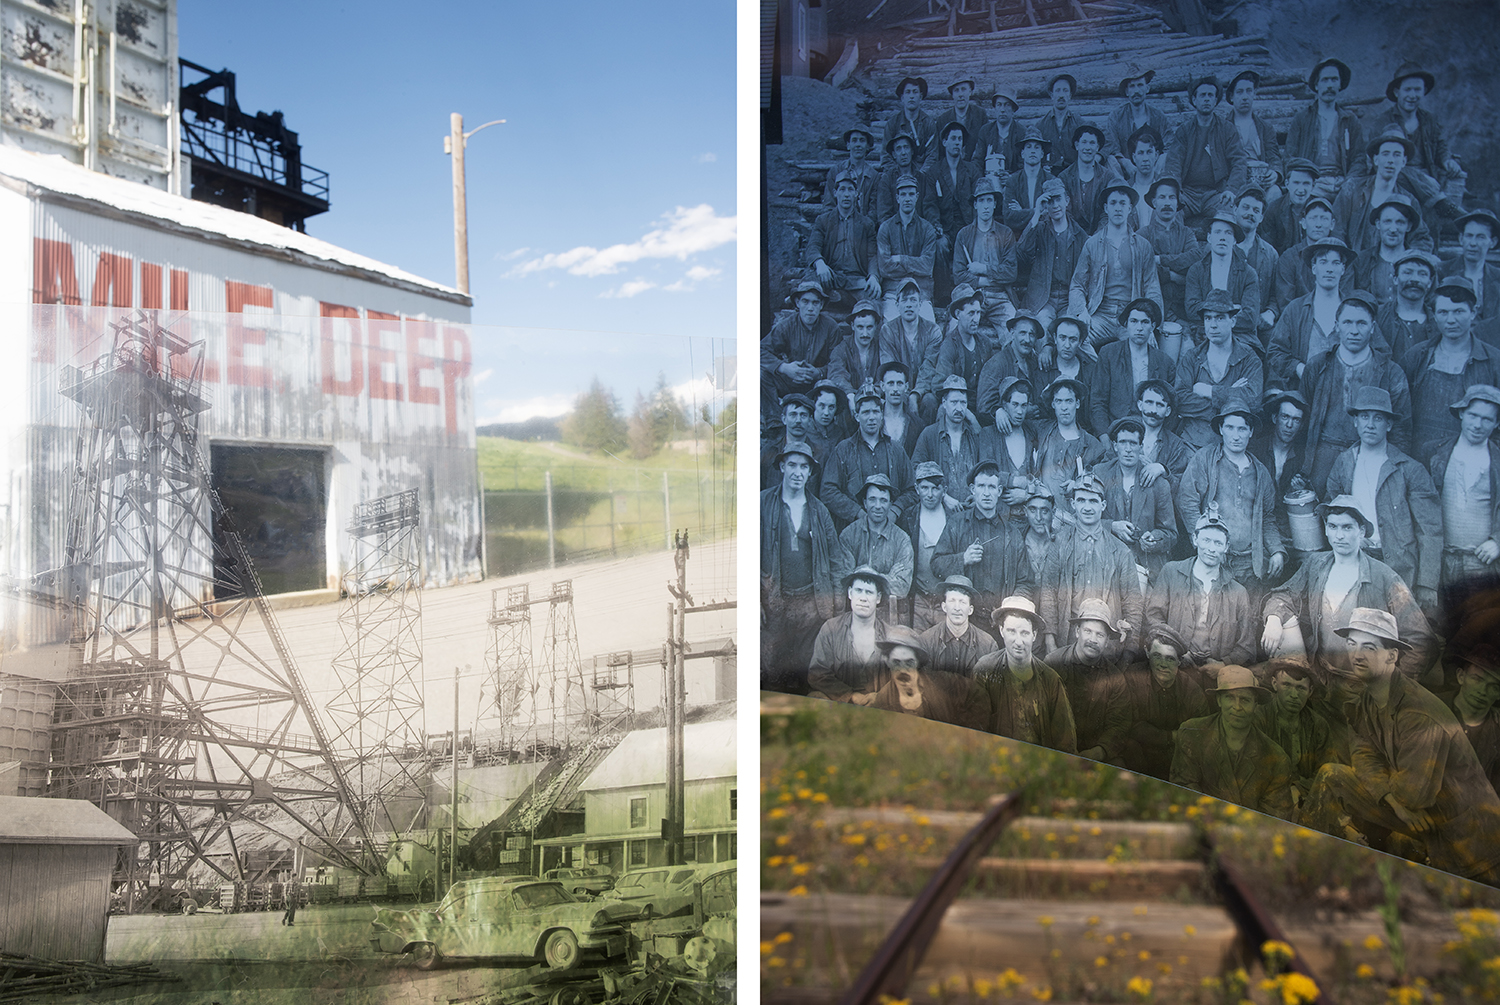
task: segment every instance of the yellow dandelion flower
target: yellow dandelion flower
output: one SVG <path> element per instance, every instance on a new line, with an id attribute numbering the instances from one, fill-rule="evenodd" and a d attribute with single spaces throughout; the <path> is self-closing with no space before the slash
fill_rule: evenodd
<path id="1" fill-rule="evenodd" d="M 1030 994 L 1039 1001 L 1050 1001 L 1054 995 L 1051 986 L 1045 986 L 1043 987 L 1034 987 Z"/>
<path id="2" fill-rule="evenodd" d="M 1100 916 L 1096 915 L 1090 915 L 1087 920 L 1087 925 L 1092 927 L 1100 924 Z"/>
<path id="3" fill-rule="evenodd" d="M 799 877 L 807 875 L 811 870 L 812 866 L 808 863 L 798 863 L 792 866 L 792 874 Z"/>
<path id="4" fill-rule="evenodd" d="M 1007 990 L 1010 988 L 1018 986 L 1025 982 L 1025 977 L 1013 968 L 1009 967 L 1006 970 L 997 976 L 997 983 L 1002 990 Z"/>
<path id="5" fill-rule="evenodd" d="M 1148 961 L 1151 957 L 1150 951 L 1146 950 L 1142 950 L 1138 952 L 1137 957 L 1140 961 Z"/>
<path id="6" fill-rule="evenodd" d="M 1157 963 L 1157 970 L 1164 975 L 1169 975 L 1173 972 L 1173 968 L 1171 964 L 1165 962 Z"/>
<path id="7" fill-rule="evenodd" d="M 1127 983 L 1126 988 L 1127 992 L 1143 999 L 1150 997 L 1153 987 L 1153 982 L 1149 979 L 1137 975 L 1132 977 Z"/>
<path id="8" fill-rule="evenodd" d="M 788 891 L 789 896 L 800 897 L 808 896 L 809 892 L 806 885 L 799 885 Z"/>
<path id="9" fill-rule="evenodd" d="M 1102 829 L 1098 826 L 1094 826 L 1089 829 L 1089 836 L 1099 837 L 1102 833 Z"/>
<path id="10" fill-rule="evenodd" d="M 825 768 L 825 773 L 829 775 L 836 775 L 839 769 L 837 765 L 830 765 Z"/>
<path id="11" fill-rule="evenodd" d="M 1269 959 L 1279 959 L 1290 960 L 1295 956 L 1295 952 L 1289 944 L 1283 941 L 1275 940 L 1267 940 L 1261 947 L 1262 955 Z"/>
<path id="12" fill-rule="evenodd" d="M 1116 940 L 1115 936 L 1112 934 L 1106 934 L 1104 938 L 1105 943 L 1109 945 L 1113 945 Z"/>
<path id="13" fill-rule="evenodd" d="M 854 864 L 862 868 L 869 866 L 870 860 L 867 856 L 862 853 L 855 856 L 854 861 L 853 859 Z"/>
<path id="14" fill-rule="evenodd" d="M 776 868 L 781 866 L 785 860 L 784 856 L 776 855 L 777 856 L 772 856 L 767 859 L 767 866 L 770 868 Z"/>
<path id="15" fill-rule="evenodd" d="M 928 826 L 931 822 L 929 817 L 924 815 L 916 817 L 915 823 L 919 826 Z"/>
<path id="16" fill-rule="evenodd" d="M 771 819 L 780 819 L 787 816 L 787 811 L 782 807 L 776 807 L 769 810 L 768 817 Z"/>
<path id="17" fill-rule="evenodd" d="M 782 802 L 791 802 L 793 798 L 792 793 L 788 790 L 783 790 L 778 796 L 778 800 Z"/>
<path id="18" fill-rule="evenodd" d="M 803 787 L 796 790 L 796 798 L 805 800 L 810 799 L 813 795 L 813 790 Z"/>
<path id="19" fill-rule="evenodd" d="M 1133 913 L 1137 916 L 1145 916 L 1148 912 L 1148 908 L 1144 905 L 1139 905 L 1134 908 Z"/>
<path id="20" fill-rule="evenodd" d="M 1094 963 L 1096 967 L 1101 968 L 1106 967 L 1109 963 L 1109 959 L 1103 955 L 1095 957 Z"/>
<path id="21" fill-rule="evenodd" d="M 1184 926 L 1184 933 L 1190 937 L 1195 936 L 1197 931 L 1194 925 L 1189 924 Z"/>
<path id="22" fill-rule="evenodd" d="M 770 955 L 774 949 L 773 943 L 769 941 L 762 941 L 760 944 L 760 953 L 764 956 Z"/>
<path id="23" fill-rule="evenodd" d="M 1293 972 L 1282 975 L 1280 989 L 1283 1005 L 1303 1005 L 1317 1000 L 1321 994 L 1314 981 L 1302 974 Z"/>
<path id="24" fill-rule="evenodd" d="M 777 945 L 782 945 L 793 941 L 794 937 L 792 933 L 785 931 L 779 933 L 774 937 L 773 942 Z"/>
<path id="25" fill-rule="evenodd" d="M 828 795 L 823 792 L 816 792 L 812 797 L 812 801 L 819 803 L 827 803 L 829 799 Z"/>
<path id="26" fill-rule="evenodd" d="M 1366 950 L 1376 951 L 1382 949 L 1385 945 L 1382 939 L 1378 935 L 1371 934 L 1364 939 L 1362 944 Z"/>
<path id="27" fill-rule="evenodd" d="M 771 956 L 766 961 L 766 967 L 773 969 L 786 966 L 786 961 L 784 958 L 777 956 Z"/>
<path id="28" fill-rule="evenodd" d="M 1132 937 L 1132 933 L 1127 931 L 1120 934 L 1121 941 L 1129 941 Z"/>
<path id="29" fill-rule="evenodd" d="M 927 991 L 929 997 L 939 997 L 942 992 L 942 986 L 938 983 L 934 982 L 928 986 Z"/>
<path id="30" fill-rule="evenodd" d="M 1038 918 L 1038 924 L 1044 928 L 1048 928 L 1053 925 L 1055 919 L 1051 916 L 1047 915 L 1043 915 Z"/>
<path id="31" fill-rule="evenodd" d="M 855 846 L 859 846 L 866 843 L 866 835 L 859 833 L 845 835 L 841 840 L 844 843 Z"/>
<path id="32" fill-rule="evenodd" d="M 989 980 L 982 978 L 978 978 L 974 981 L 973 988 L 976 995 L 981 998 L 988 997 L 994 986 Z"/>
<path id="33" fill-rule="evenodd" d="M 1374 977 L 1375 970 L 1368 963 L 1361 963 L 1356 967 L 1355 976 L 1361 979 L 1370 979 Z"/>
<path id="34" fill-rule="evenodd" d="M 791 842 L 791 835 L 778 835 L 775 839 L 775 844 L 779 847 L 784 847 Z"/>

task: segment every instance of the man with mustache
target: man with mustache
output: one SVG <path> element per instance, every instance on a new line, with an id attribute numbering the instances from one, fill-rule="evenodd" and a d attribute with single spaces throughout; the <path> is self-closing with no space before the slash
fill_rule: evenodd
<path id="1" fill-rule="evenodd" d="M 1185 304 L 1186 272 L 1204 256 L 1196 232 L 1184 223 L 1178 211 L 1181 184 L 1173 177 L 1161 177 L 1151 184 L 1145 195 L 1152 208 L 1151 221 L 1138 232 L 1151 244 L 1156 262 L 1165 315 L 1169 319 L 1180 321 L 1187 317 Z"/>
<path id="2" fill-rule="evenodd" d="M 1500 385 L 1500 350 L 1476 337 L 1472 331 L 1476 317 L 1473 289 L 1464 277 L 1445 277 L 1439 281 L 1432 312 L 1438 331 L 1437 339 L 1412 348 L 1401 360 L 1401 365 L 1408 378 L 1411 396 L 1414 454 L 1418 458 L 1430 458 L 1441 442 L 1459 432 L 1459 423 L 1449 409 L 1451 403 L 1460 399 L 1471 385 Z"/>
<path id="3" fill-rule="evenodd" d="M 1306 159 L 1318 167 L 1320 175 L 1316 192 L 1331 199 L 1341 189 L 1345 175 L 1364 173 L 1364 152 L 1363 133 L 1358 117 L 1351 111 L 1338 107 L 1338 97 L 1350 84 L 1352 73 L 1348 65 L 1337 59 L 1327 57 L 1314 66 L 1306 82 L 1315 95 L 1313 102 L 1291 120 L 1283 153 L 1285 157 Z"/>
<path id="4" fill-rule="evenodd" d="M 1400 361 L 1415 347 L 1440 338 L 1440 333 L 1427 302 L 1439 274 L 1440 263 L 1436 256 L 1420 249 L 1407 249 L 1392 263 L 1394 275 L 1394 298 L 1380 307 L 1376 320 L 1376 327 L 1390 344 L 1392 357 Z"/>

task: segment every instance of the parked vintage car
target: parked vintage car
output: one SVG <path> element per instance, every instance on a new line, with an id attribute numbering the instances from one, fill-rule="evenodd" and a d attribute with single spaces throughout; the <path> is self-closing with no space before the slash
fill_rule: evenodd
<path id="1" fill-rule="evenodd" d="M 575 866 L 557 868 L 546 871 L 543 876 L 546 880 L 559 882 L 572 893 L 579 896 L 597 896 L 613 888 L 615 881 L 613 875 L 607 868 L 596 866 Z"/>
<path id="2" fill-rule="evenodd" d="M 712 873 L 735 868 L 733 861 L 695 866 L 691 865 L 652 868 L 628 874 L 617 880 L 613 889 L 602 895 L 605 900 L 617 900 L 636 909 L 639 917 L 666 917 L 693 910 L 693 883 Z"/>
<path id="3" fill-rule="evenodd" d="M 584 953 L 595 953 L 606 958 L 621 955 L 628 947 L 628 931 L 615 920 L 619 912 L 580 901 L 557 882 L 524 882 L 512 877 L 468 880 L 453 885 L 437 907 L 406 910 L 378 909 L 369 939 L 375 951 L 394 954 L 411 953 L 416 967 L 429 970 L 443 959 L 539 959 L 557 971 L 575 968 Z"/>

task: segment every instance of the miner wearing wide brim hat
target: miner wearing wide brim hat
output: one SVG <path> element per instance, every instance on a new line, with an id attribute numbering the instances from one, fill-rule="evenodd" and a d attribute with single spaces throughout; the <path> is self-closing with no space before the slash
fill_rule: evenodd
<path id="1" fill-rule="evenodd" d="M 1249 809 L 1290 819 L 1294 809 L 1291 797 L 1292 765 L 1288 755 L 1256 723 L 1258 706 L 1270 699 L 1270 692 L 1258 682 L 1253 672 L 1245 666 L 1230 664 L 1218 669 L 1215 687 L 1206 690 L 1208 699 L 1218 708 L 1214 714 L 1186 721 L 1179 727 L 1169 777 L 1172 782 Z"/>
<path id="2" fill-rule="evenodd" d="M 999 464 L 994 459 L 981 457 L 969 470 L 965 479 L 972 502 L 969 507 L 949 514 L 947 523 L 933 553 L 931 568 L 935 576 L 963 575 L 971 580 L 977 592 L 975 599 L 975 618 L 983 623 L 1000 598 L 1017 593 L 1034 594 L 1034 581 L 1021 540 L 1023 530 L 1010 516 L 1010 509 L 1001 502 L 1005 479 Z M 946 491 L 956 497 L 964 494 L 951 480 Z"/>
<path id="3" fill-rule="evenodd" d="M 1337 632 L 1344 637 L 1351 665 L 1363 691 L 1346 709 L 1354 740 L 1355 766 L 1328 763 L 1318 772 L 1307 802 L 1305 823 L 1340 835 L 1344 818 L 1375 848 L 1388 851 L 1391 835 L 1399 833 L 1425 846 L 1428 863 L 1471 880 L 1500 884 L 1500 801 L 1451 710 L 1416 679 L 1400 671 L 1406 641 L 1404 633 L 1384 608 L 1359 606 L 1342 619 Z"/>
<path id="4" fill-rule="evenodd" d="M 1052 143 L 1048 165 L 1054 173 L 1059 173 L 1075 161 L 1077 154 L 1072 142 L 1074 131 L 1085 122 L 1068 106 L 1077 92 L 1077 80 L 1071 73 L 1059 72 L 1052 75 L 1047 82 L 1046 93 L 1050 99 L 1050 106 L 1037 124 L 1037 128 Z"/>
<path id="5" fill-rule="evenodd" d="M 973 99 L 978 88 L 977 81 L 972 77 L 963 76 L 945 86 L 952 103 L 935 117 L 934 126 L 937 145 L 933 153 L 933 163 L 941 158 L 944 132 L 948 124 L 956 122 L 963 126 L 965 131 L 964 145 L 961 156 L 964 161 L 975 161 L 979 133 L 988 123 L 988 117 L 980 102 Z M 981 160 L 977 165 L 982 172 L 983 164 Z"/>
<path id="6" fill-rule="evenodd" d="M 1151 299 L 1161 306 L 1162 295 L 1155 253 L 1150 241 L 1130 228 L 1130 212 L 1140 197 L 1134 188 L 1119 180 L 1111 180 L 1101 187 L 1099 197 L 1102 214 L 1100 228 L 1084 241 L 1069 287 L 1067 314 L 1088 319 L 1090 344 L 1096 349 L 1118 339 L 1123 334 L 1116 320 L 1120 308 L 1135 298 Z"/>
<path id="7" fill-rule="evenodd" d="M 1014 234 L 1003 222 L 1004 188 L 998 179 L 985 175 L 973 183 L 971 221 L 957 231 L 953 245 L 953 278 L 955 283 L 971 286 L 982 295 L 983 324 L 996 331 L 1015 310 L 1008 291 L 1016 276 L 1016 244 Z M 981 199 L 990 198 L 989 206 L 981 205 Z"/>
<path id="8" fill-rule="evenodd" d="M 1285 158 L 1303 158 L 1316 164 L 1326 177 L 1336 176 L 1335 189 L 1345 175 L 1362 173 L 1364 152 L 1364 133 L 1358 117 L 1353 111 L 1338 104 L 1341 94 L 1348 88 L 1353 74 L 1347 64 L 1336 58 L 1324 58 L 1314 65 L 1306 81 L 1313 96 L 1312 102 L 1292 118 L 1282 151 Z"/>
<path id="9" fill-rule="evenodd" d="M 1233 208 L 1233 194 L 1249 183 L 1248 158 L 1237 131 L 1230 121 L 1215 112 L 1222 92 L 1218 81 L 1212 77 L 1204 77 L 1193 84 L 1188 92 L 1193 113 L 1180 123 L 1168 150 L 1164 173 L 1181 180 L 1180 205 L 1186 225 L 1197 226 L 1203 218 L 1218 210 Z"/>
<path id="10" fill-rule="evenodd" d="M 1435 329 L 1431 340 L 1408 348 L 1399 359 L 1409 376 L 1411 407 L 1411 455 L 1426 463 L 1444 440 L 1460 431 L 1448 406 L 1471 385 L 1500 386 L 1500 350 L 1482 334 L 1491 325 L 1479 323 L 1472 289 L 1466 277 L 1449 275 L 1437 278 L 1426 328 Z M 1382 319 L 1391 315 L 1382 311 Z"/>
<path id="11" fill-rule="evenodd" d="M 1500 219 L 1490 210 L 1482 207 L 1470 210 L 1453 222 L 1459 235 L 1460 253 L 1440 267 L 1438 274 L 1445 278 L 1465 278 L 1471 285 L 1476 296 L 1475 313 L 1476 320 L 1490 322 L 1500 315 L 1500 268 L 1489 264 L 1489 256 L 1500 244 Z"/>
<path id="12" fill-rule="evenodd" d="M 807 677 L 809 695 L 867 706 L 884 680 L 884 658 L 876 646 L 888 635 L 888 622 L 879 616 L 881 604 L 890 594 L 890 582 L 883 573 L 869 565 L 862 565 L 843 575 L 841 583 L 847 602 L 845 612 L 825 622 L 818 632 Z"/>
<path id="13" fill-rule="evenodd" d="M 1033 123 L 1014 139 L 1017 158 L 1014 164 L 1007 162 L 1009 174 L 1004 183 L 1004 221 L 1016 234 L 1021 234 L 1033 215 L 1033 211 L 1041 199 L 1044 187 L 1055 178 L 1053 171 L 1049 166 L 1053 142 Z M 1012 123 L 1011 130 L 1013 137 L 1021 128 L 1020 123 Z"/>
<path id="14" fill-rule="evenodd" d="M 1060 676 L 1040 658 L 1041 623 L 1034 602 L 1027 596 L 1012 594 L 997 604 L 994 613 L 994 627 L 1001 649 L 980 659 L 975 667 L 974 680 L 989 707 L 985 731 L 1071 753 L 1076 751 L 1075 723 Z"/>
<path id="15" fill-rule="evenodd" d="M 876 202 L 879 171 L 878 161 L 868 160 L 869 154 L 875 151 L 876 137 L 872 131 L 860 124 L 845 130 L 842 136 L 842 146 L 848 155 L 828 168 L 823 188 L 822 203 L 828 210 L 836 207 L 837 184 L 841 176 L 847 175 L 856 187 L 854 205 L 855 211 L 871 218 L 872 226 L 877 209 Z"/>
<path id="16" fill-rule="evenodd" d="M 1416 207 L 1430 211 L 1436 216 L 1457 217 L 1462 210 L 1452 203 L 1428 175 L 1406 170 L 1414 147 L 1400 125 L 1389 125 L 1365 145 L 1365 158 L 1373 169 L 1368 174 L 1347 179 L 1334 200 L 1335 232 L 1341 234 L 1357 254 L 1379 245 L 1377 232 L 1370 220 L 1370 207 L 1391 198 L 1408 200 Z M 1428 225 L 1420 216 L 1406 239 L 1409 246 L 1431 247 L 1434 241 Z"/>
<path id="17" fill-rule="evenodd" d="M 880 145 L 888 152 L 881 164 L 883 170 L 889 168 L 893 162 L 889 150 L 889 144 L 899 134 L 907 134 L 913 138 L 915 147 L 913 167 L 918 169 L 931 150 L 935 124 L 932 117 L 921 107 L 928 94 L 928 84 L 924 78 L 908 76 L 900 80 L 894 90 L 898 106 L 886 120 Z"/>
<path id="18" fill-rule="evenodd" d="M 1376 117 L 1371 126 L 1372 131 L 1378 133 L 1390 126 L 1399 126 L 1415 146 L 1407 167 L 1408 179 L 1417 183 L 1425 200 L 1428 183 L 1436 190 L 1454 175 L 1462 175 L 1462 168 L 1452 154 L 1442 125 L 1433 113 L 1422 107 L 1424 100 L 1437 86 L 1436 76 L 1417 63 L 1407 60 L 1400 65 L 1385 89 L 1386 96 L 1393 104 Z"/>
<path id="19" fill-rule="evenodd" d="M 1131 138 L 1140 131 L 1149 129 L 1155 133 L 1155 144 L 1158 155 L 1165 154 L 1162 138 L 1170 134 L 1171 127 L 1166 115 L 1150 102 L 1150 86 L 1156 75 L 1155 69 L 1132 63 L 1126 68 L 1126 76 L 1120 81 L 1119 94 L 1123 100 L 1111 111 L 1104 124 L 1105 139 L 1103 145 L 1106 164 L 1117 174 L 1130 181 L 1138 181 L 1135 176 L 1136 168 L 1132 161 Z"/>
<path id="20" fill-rule="evenodd" d="M 885 711 L 902 713 L 971 728 L 982 727 L 988 704 L 977 694 L 977 686 L 966 677 L 943 670 L 934 665 L 934 656 L 926 650 L 923 638 L 906 625 L 891 625 L 886 638 L 877 643 L 885 662 L 882 685 L 871 697 L 869 707 Z"/>
<path id="21" fill-rule="evenodd" d="M 921 633 L 922 640 L 932 654 L 931 668 L 967 677 L 972 676 L 975 664 L 983 657 L 998 650 L 995 638 L 982 626 L 973 620 L 975 603 L 980 593 L 967 577 L 955 573 L 939 583 L 931 599 L 942 615 L 932 626 Z"/>

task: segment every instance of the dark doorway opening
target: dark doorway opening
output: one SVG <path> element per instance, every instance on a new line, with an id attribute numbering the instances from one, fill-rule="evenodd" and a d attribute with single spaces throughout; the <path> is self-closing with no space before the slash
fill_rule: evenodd
<path id="1" fill-rule="evenodd" d="M 213 444 L 211 448 L 212 482 L 249 554 L 265 594 L 326 588 L 325 542 L 327 513 L 325 470 L 327 456 L 323 450 L 265 446 L 237 446 Z M 239 578 L 226 543 L 225 528 L 217 521 L 215 527 L 216 578 L 221 585 Z"/>

